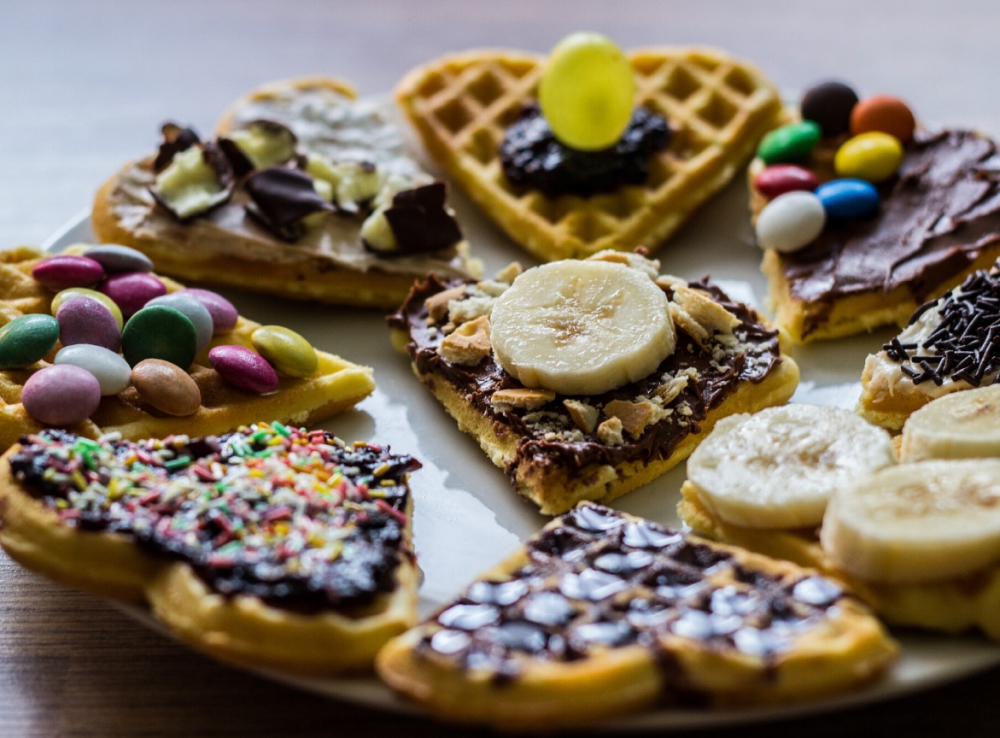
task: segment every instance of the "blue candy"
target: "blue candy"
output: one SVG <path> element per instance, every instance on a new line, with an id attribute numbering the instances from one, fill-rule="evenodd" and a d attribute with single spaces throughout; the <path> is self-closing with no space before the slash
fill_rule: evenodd
<path id="1" fill-rule="evenodd" d="M 871 183 L 858 179 L 838 179 L 823 184 L 815 190 L 815 194 L 819 199 L 829 219 L 841 220 L 845 219 L 862 218 L 873 214 L 878 210 L 880 202 L 877 189 Z"/>

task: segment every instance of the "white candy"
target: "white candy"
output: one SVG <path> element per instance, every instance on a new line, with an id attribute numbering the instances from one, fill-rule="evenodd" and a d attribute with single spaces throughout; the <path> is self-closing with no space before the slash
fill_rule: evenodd
<path id="1" fill-rule="evenodd" d="M 178 292 L 160 296 L 149 301 L 145 307 L 159 305 L 174 308 L 190 319 L 195 327 L 197 339 L 197 350 L 201 351 L 211 340 L 214 328 L 212 316 L 206 307 L 195 298 Z"/>
<path id="2" fill-rule="evenodd" d="M 122 356 L 105 348 L 89 344 L 75 344 L 61 349 L 56 355 L 54 361 L 55 365 L 68 364 L 85 369 L 96 377 L 100 386 L 101 394 L 105 396 L 118 394 L 131 384 L 131 368 Z"/>
<path id="3" fill-rule="evenodd" d="M 794 191 L 780 195 L 769 203 L 759 215 L 756 224 L 756 233 L 758 245 L 763 249 L 769 249 L 784 253 L 793 252 L 805 246 L 817 238 L 824 228 L 826 219 L 825 211 L 819 198 L 811 192 Z"/>

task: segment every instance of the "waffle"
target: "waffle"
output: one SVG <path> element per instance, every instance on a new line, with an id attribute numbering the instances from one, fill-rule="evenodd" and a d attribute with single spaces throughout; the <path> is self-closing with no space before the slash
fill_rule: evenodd
<path id="1" fill-rule="evenodd" d="M 581 725 L 663 701 L 717 705 L 768 703 L 823 696 L 854 687 L 875 677 L 894 658 L 897 648 L 876 619 L 838 585 L 807 569 L 734 548 L 710 543 L 601 506 L 585 505 L 550 523 L 515 554 L 484 575 L 426 622 L 387 644 L 376 658 L 376 672 L 392 688 L 447 720 L 489 723 L 503 729 L 541 730 Z"/>
<path id="2" fill-rule="evenodd" d="M 370 457 L 364 444 L 347 447 L 325 432 L 274 431 L 266 423 L 245 428 L 234 436 L 245 439 L 239 466 L 229 463 L 230 439 L 216 436 L 212 464 L 202 458 L 208 448 L 200 439 L 137 444 L 149 456 L 122 468 L 118 459 L 129 459 L 129 444 L 102 442 L 80 452 L 74 436 L 30 436 L 0 457 L 0 545 L 18 562 L 60 583 L 102 596 L 150 606 L 152 613 L 182 640 L 220 659 L 256 667 L 314 676 L 369 670 L 377 649 L 416 621 L 417 572 L 411 545 L 412 502 L 407 483 L 408 471 L 420 466 L 411 459 L 377 450 Z M 51 483 L 45 486 L 24 471 L 28 463 L 52 469 L 36 449 L 49 453 L 52 440 L 62 445 L 70 466 L 98 468 L 108 479 L 133 479 L 134 485 L 117 485 L 116 499 L 111 497 L 112 486 Z M 380 472 L 382 500 L 357 494 L 355 485 L 380 465 L 393 468 Z M 157 456 L 166 448 L 174 459 L 191 452 L 196 462 L 164 473 Z M 292 466 L 296 480 L 260 490 L 254 474 L 287 473 Z M 315 468 L 338 466 L 347 505 L 333 504 L 340 481 L 322 487 L 332 476 Z M 293 514 L 285 504 L 288 493 L 302 499 L 313 493 L 320 497 Z M 257 579 L 256 561 L 271 567 L 267 576 Z M 304 584 L 301 569 L 309 567 L 317 575 Z M 323 556 L 294 560 L 302 550 Z M 89 515 L 86 529 L 77 523 L 79 513 Z M 381 536 L 384 545 L 370 543 L 370 535 Z M 218 524 L 221 515 L 237 534 Z M 290 465 L 286 453 L 302 452 Z"/>
<path id="3" fill-rule="evenodd" d="M 281 377 L 279 391 L 265 396 L 252 395 L 225 383 L 208 362 L 207 353 L 214 345 L 231 344 L 252 348 L 251 335 L 259 325 L 241 316 L 232 332 L 213 337 L 212 342 L 197 357 L 189 372 L 201 391 L 202 405 L 193 415 L 184 417 L 167 416 L 142 401 L 132 386 L 116 396 L 105 397 L 91 418 L 72 427 L 71 431 L 93 439 L 104 433 L 119 432 L 127 439 L 162 437 L 172 434 L 212 435 L 232 430 L 265 418 L 295 425 L 312 425 L 353 406 L 375 389 L 371 370 L 348 362 L 334 355 L 318 351 L 319 367 L 317 375 L 301 379 Z M 49 313 L 53 294 L 31 278 L 31 270 L 42 254 L 34 248 L 23 247 L 0 252 L 0 325 L 27 313 Z M 34 371 L 49 365 L 60 344 L 45 359 L 24 370 L 0 371 L 0 450 L 7 450 L 21 435 L 40 431 L 43 427 L 27 414 L 20 402 L 21 387 Z M 183 286 L 163 278 L 170 292 Z"/>
<path id="4" fill-rule="evenodd" d="M 425 145 L 452 180 L 460 184 L 480 207 L 517 242 L 543 261 L 587 256 L 608 248 L 630 251 L 640 245 L 653 249 L 675 232 L 697 207 L 725 185 L 750 156 L 761 137 L 774 126 L 781 107 L 776 89 L 755 69 L 714 50 L 693 48 L 654 48 L 630 53 L 637 84 L 636 103 L 665 116 L 674 134 L 668 149 L 652 156 L 650 177 L 644 186 L 624 186 L 617 192 L 584 198 L 567 195 L 552 199 L 536 191 L 516 191 L 504 177 L 497 152 L 508 126 L 517 118 L 524 104 L 534 98 L 545 58 L 539 55 L 487 50 L 446 56 L 408 72 L 396 89 L 396 98 L 422 138 Z"/>
<path id="5" fill-rule="evenodd" d="M 475 277 L 482 268 L 477 260 L 470 258 L 466 241 L 440 253 L 379 259 L 361 245 L 361 217 L 329 216 L 323 226 L 294 243 L 285 243 L 254 223 L 242 210 L 247 198 L 239 186 L 231 202 L 204 216 L 182 224 L 158 208 L 145 188 L 153 183 L 152 156 L 126 165 L 102 186 L 95 199 L 92 221 L 95 233 L 101 242 L 125 244 L 144 252 L 153 260 L 157 271 L 191 282 L 232 287 L 290 298 L 392 309 L 404 299 L 414 280 L 432 272 Z M 365 101 L 355 101 L 353 88 L 329 78 L 305 78 L 267 85 L 240 99 L 223 114 L 217 133 L 222 136 L 245 124 L 244 113 L 281 122 L 296 131 L 303 146 L 314 146 L 331 157 L 349 149 L 352 158 L 364 156 L 388 163 L 409 175 L 417 172 L 417 165 L 402 154 L 402 141 L 386 120 L 385 111 Z M 369 142 L 362 132 L 341 129 L 336 107 L 349 105 L 365 120 L 377 120 L 384 129 Z M 308 110 L 333 126 L 324 139 L 323 126 L 273 106 L 291 104 L 310 95 L 315 98 Z"/>
<path id="6" fill-rule="evenodd" d="M 818 540 L 818 530 L 787 530 L 752 528 L 730 524 L 713 515 L 699 500 L 694 486 L 688 481 L 682 487 L 682 499 L 678 506 L 679 517 L 698 535 L 815 569 L 844 583 L 891 625 L 920 628 L 951 633 L 979 630 L 995 641 L 1000 641 L 1000 568 L 994 567 L 959 579 L 921 584 L 895 585 L 871 584 L 855 579 L 836 569 L 826 556 Z"/>

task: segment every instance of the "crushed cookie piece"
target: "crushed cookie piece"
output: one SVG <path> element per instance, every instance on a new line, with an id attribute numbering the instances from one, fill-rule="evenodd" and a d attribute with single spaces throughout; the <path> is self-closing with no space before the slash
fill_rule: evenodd
<path id="1" fill-rule="evenodd" d="M 456 287 L 436 293 L 423 302 L 428 311 L 429 317 L 433 322 L 437 322 L 445 318 L 448 314 L 450 302 L 461 297 L 465 294 L 466 288 L 464 284 Z"/>
<path id="2" fill-rule="evenodd" d="M 555 399 L 555 392 L 549 390 L 524 388 L 520 389 L 508 389 L 495 391 L 491 399 L 494 408 L 502 412 L 506 412 L 512 409 L 521 409 L 534 410 L 539 408 Z"/>
<path id="3" fill-rule="evenodd" d="M 670 379 L 656 388 L 653 392 L 654 396 L 661 400 L 662 404 L 666 405 L 672 401 L 687 387 L 689 380 L 688 375 L 679 375 Z"/>
<path id="4" fill-rule="evenodd" d="M 622 426 L 633 438 L 638 439 L 649 424 L 656 421 L 659 408 L 649 401 L 631 402 L 620 400 L 614 400 L 605 405 L 603 409 L 606 415 L 618 418 L 621 422 Z"/>
<path id="5" fill-rule="evenodd" d="M 678 285 L 672 288 L 673 296 L 670 307 L 672 316 L 698 343 L 704 350 L 707 339 L 717 332 L 723 334 L 730 334 L 740 323 L 739 319 L 703 292 Z"/>
<path id="6" fill-rule="evenodd" d="M 509 288 L 510 285 L 506 283 L 494 280 L 484 280 L 477 283 L 476 288 L 480 291 L 492 297 L 498 297 Z"/>
<path id="7" fill-rule="evenodd" d="M 599 415 L 599 410 L 593 406 L 578 400 L 568 399 L 563 401 L 564 406 L 571 417 L 575 425 L 581 430 L 587 433 L 592 433 L 596 427 Z"/>
<path id="8" fill-rule="evenodd" d="M 490 316 L 496 298 L 486 294 L 479 294 L 458 299 L 452 299 L 448 306 L 450 320 L 457 325 L 485 316 Z"/>
<path id="9" fill-rule="evenodd" d="M 443 341 L 439 349 L 440 354 L 450 363 L 463 366 L 474 366 L 478 364 L 491 352 L 489 319 L 484 316 L 465 323 L 460 326 Z"/>
<path id="10" fill-rule="evenodd" d="M 600 441 L 606 445 L 615 446 L 624 444 L 624 439 L 622 435 L 622 431 L 623 427 L 622 422 L 618 417 L 612 417 L 600 424 L 597 428 L 597 434 Z"/>
<path id="11" fill-rule="evenodd" d="M 672 291 L 676 288 L 681 287 L 687 287 L 687 282 L 681 278 L 667 274 L 656 276 L 655 282 L 659 287 L 665 291 Z"/>
<path id="12" fill-rule="evenodd" d="M 495 277 L 496 281 L 508 284 L 512 284 L 515 279 L 524 271 L 522 265 L 515 260 L 503 269 L 499 271 Z"/>
<path id="13" fill-rule="evenodd" d="M 638 253 L 629 253 L 613 250 L 605 250 L 588 257 L 587 261 L 601 261 L 621 264 L 645 273 L 652 279 L 656 279 L 658 275 L 660 264 L 659 260 L 651 260 Z"/>

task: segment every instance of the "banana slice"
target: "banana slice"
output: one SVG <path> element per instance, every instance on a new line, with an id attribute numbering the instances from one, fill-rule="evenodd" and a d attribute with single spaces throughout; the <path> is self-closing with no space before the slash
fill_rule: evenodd
<path id="1" fill-rule="evenodd" d="M 867 582 L 894 584 L 928 582 L 947 579 L 972 573 L 1000 561 L 1000 460 L 977 459 L 960 461 L 927 461 L 886 469 L 834 495 L 827 510 L 820 536 L 823 549 L 836 567 Z"/>
<path id="2" fill-rule="evenodd" d="M 495 302 L 491 316 L 491 343 L 498 363 L 527 387 L 541 387 L 566 395 L 597 395 L 648 376 L 675 350 L 676 336 L 665 294 L 645 272 L 614 262 L 566 260 L 526 270 Z"/>
<path id="3" fill-rule="evenodd" d="M 911 415 L 904 425 L 900 453 L 901 461 L 912 462 L 928 459 L 947 459 L 1000 457 L 1000 386 L 993 385 L 944 396 L 931 402 Z"/>
<path id="4" fill-rule="evenodd" d="M 727 523 L 752 528 L 796 528 L 820 525 L 830 496 L 835 491 L 896 462 L 891 439 L 887 432 L 869 424 L 853 413 L 838 408 L 796 404 L 766 409 L 754 415 L 738 415 L 721 420 L 688 460 L 687 472 L 701 502 L 716 516 Z"/>

